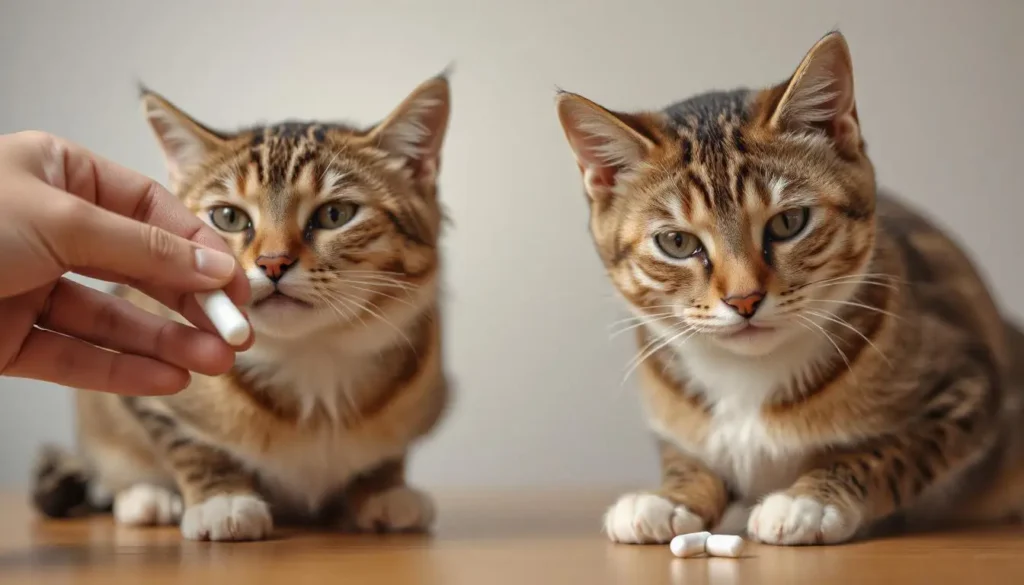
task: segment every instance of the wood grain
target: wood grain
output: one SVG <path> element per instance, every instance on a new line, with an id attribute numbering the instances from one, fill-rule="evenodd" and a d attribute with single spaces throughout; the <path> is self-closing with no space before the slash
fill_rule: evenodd
<path id="1" fill-rule="evenodd" d="M 108 517 L 60 522 L 38 520 L 21 494 L 0 494 L 0 584 L 102 584 L 225 583 L 302 585 L 307 583 L 488 585 L 601 584 L 750 584 L 769 585 L 891 583 L 915 585 L 1024 583 L 1024 527 L 1017 525 L 972 532 L 902 536 L 832 547 L 783 548 L 750 544 L 743 559 L 704 558 L 674 559 L 666 546 L 611 545 L 600 532 L 600 517 L 615 493 L 553 492 L 447 493 L 439 497 L 440 523 L 432 536 L 353 536 L 289 529 L 276 531 L 274 540 L 256 543 L 202 543 L 182 541 L 176 528 L 127 528 L 114 526 Z"/>

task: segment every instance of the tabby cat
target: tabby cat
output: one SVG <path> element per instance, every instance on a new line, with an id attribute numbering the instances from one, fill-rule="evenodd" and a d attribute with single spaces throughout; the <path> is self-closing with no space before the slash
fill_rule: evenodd
<path id="1" fill-rule="evenodd" d="M 412 446 L 440 423 L 449 395 L 443 366 L 439 306 L 439 241 L 443 218 L 437 188 L 440 154 L 450 114 L 450 85 L 443 74 L 423 83 L 380 123 L 366 130 L 344 124 L 291 122 L 228 133 L 207 128 L 155 93 L 143 90 L 143 109 L 165 155 L 172 188 L 188 207 L 222 234 L 246 269 L 254 294 L 246 311 L 256 333 L 252 348 L 239 354 L 232 372 L 217 378 L 197 376 L 181 394 L 157 398 L 124 398 L 97 392 L 76 392 L 79 457 L 48 448 L 38 464 L 35 502 L 46 515 L 65 516 L 110 506 L 118 523 L 130 525 L 178 524 L 185 539 L 248 540 L 267 538 L 277 521 L 318 522 L 353 531 L 428 530 L 436 514 L 429 495 L 405 483 L 406 458 Z M 131 288 L 119 294 L 150 311 L 182 319 Z"/>
<path id="2" fill-rule="evenodd" d="M 955 241 L 923 217 L 876 188 L 875 175 L 862 138 L 855 100 L 851 55 L 844 37 L 837 30 L 819 39 L 787 81 L 766 89 L 715 91 L 695 96 L 658 111 L 614 112 L 567 91 L 557 95 L 557 113 L 585 183 L 593 241 L 611 279 L 635 316 L 645 414 L 660 450 L 661 488 L 624 495 L 605 513 L 604 530 L 613 542 L 664 543 L 677 534 L 721 527 L 726 512 L 737 511 L 751 539 L 781 545 L 838 543 L 875 534 L 877 529 L 950 522 L 1006 520 L 1024 509 L 1024 418 L 1019 360 L 1024 354 L 1022 331 L 1002 318 L 984 281 Z"/>

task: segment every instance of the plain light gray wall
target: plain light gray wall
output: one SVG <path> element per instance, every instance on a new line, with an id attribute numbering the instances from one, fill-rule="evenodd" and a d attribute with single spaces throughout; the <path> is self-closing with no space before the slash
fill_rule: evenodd
<path id="1" fill-rule="evenodd" d="M 577 91 L 613 108 L 659 107 L 702 89 L 773 83 L 785 79 L 817 38 L 837 25 L 847 34 L 854 57 L 860 117 L 882 183 L 929 209 L 971 249 L 1012 315 L 1023 313 L 1020 222 L 1024 201 L 1019 181 L 1024 144 L 1024 36 L 1024 3 L 1019 0 L 782 1 L 584 0 L 487 2 L 478 0 L 283 2 L 263 0 L 204 2 L 0 0 L 0 132 L 34 128 L 58 133 L 163 181 L 161 158 L 138 111 L 134 83 L 142 80 L 206 122 L 227 127 L 285 117 L 343 118 L 368 123 L 381 118 L 417 84 L 454 61 L 453 112 L 442 172 L 442 193 L 455 223 L 447 237 L 448 357 L 459 391 L 449 420 L 414 460 L 413 476 L 429 485 L 530 486 L 642 484 L 657 478 L 654 452 L 643 426 L 633 382 L 619 383 L 633 350 L 625 337 L 609 341 L 608 325 L 624 314 L 612 295 L 589 239 L 580 179 L 553 112 L 555 86 Z M 72 433 L 70 403 L 62 388 L 0 378 L 0 484 L 23 485 L 32 451 L 42 439 L 69 442 Z"/>

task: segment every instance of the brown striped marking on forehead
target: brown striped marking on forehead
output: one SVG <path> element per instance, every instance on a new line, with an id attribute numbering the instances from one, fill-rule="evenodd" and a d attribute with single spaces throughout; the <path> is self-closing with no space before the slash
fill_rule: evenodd
<path id="1" fill-rule="evenodd" d="M 279 189 L 295 180 L 307 166 L 316 164 L 323 149 L 328 146 L 327 139 L 329 134 L 345 134 L 352 133 L 353 129 L 343 126 L 326 124 L 315 122 L 298 122 L 292 121 L 269 126 L 255 127 L 241 134 L 246 140 L 250 163 L 256 166 L 256 175 L 261 184 L 267 187 Z M 319 181 L 321 177 L 314 172 L 313 179 Z M 319 190 L 320 185 L 314 184 L 314 189 Z"/>
<path id="2" fill-rule="evenodd" d="M 744 156 L 746 148 L 742 129 L 749 119 L 749 91 L 744 88 L 730 91 L 714 91 L 698 95 L 669 106 L 663 111 L 668 132 L 674 133 L 681 153 L 679 163 L 688 184 L 683 193 L 698 196 L 706 209 L 726 218 L 742 206 L 750 171 Z"/>

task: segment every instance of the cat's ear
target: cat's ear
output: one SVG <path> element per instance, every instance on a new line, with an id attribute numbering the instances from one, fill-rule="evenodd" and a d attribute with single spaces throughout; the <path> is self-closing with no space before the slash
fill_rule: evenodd
<path id="1" fill-rule="evenodd" d="M 775 88 L 774 92 L 782 94 L 769 118 L 769 127 L 778 131 L 810 131 L 823 132 L 841 148 L 858 148 L 860 141 L 860 132 L 855 100 L 852 58 L 845 37 L 837 31 L 833 31 L 822 38 L 809 50 L 795 72 L 787 82 Z"/>
<path id="2" fill-rule="evenodd" d="M 224 145 L 226 138 L 195 120 L 162 96 L 144 87 L 140 87 L 140 97 L 143 113 L 155 135 L 164 155 L 165 163 L 169 176 L 169 186 L 174 192 L 189 173 L 199 168 L 212 152 Z"/>
<path id="3" fill-rule="evenodd" d="M 620 114 L 616 114 L 577 94 L 562 92 L 557 96 L 556 103 L 558 117 L 568 142 L 574 154 L 583 177 L 587 194 L 594 200 L 602 200 L 610 196 L 620 174 L 648 158 L 655 146 L 653 142 L 628 124 Z"/>
<path id="4" fill-rule="evenodd" d="M 369 132 L 368 137 L 376 146 L 404 160 L 416 179 L 428 182 L 435 182 L 440 166 L 440 156 L 447 129 L 451 106 L 450 86 L 446 74 L 442 74 L 421 84 L 382 121 Z"/>

